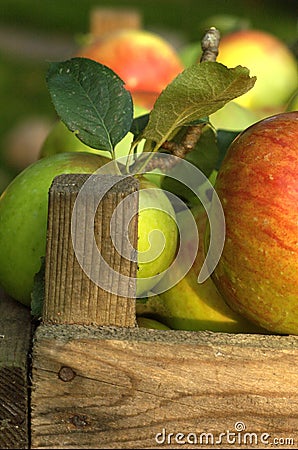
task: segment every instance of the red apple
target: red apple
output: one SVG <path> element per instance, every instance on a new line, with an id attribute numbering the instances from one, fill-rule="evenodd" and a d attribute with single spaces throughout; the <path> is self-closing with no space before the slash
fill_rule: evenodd
<path id="1" fill-rule="evenodd" d="M 219 47 L 218 61 L 229 67 L 233 67 L 238 65 L 242 65 L 250 69 L 252 75 L 258 76 L 254 88 L 234 101 L 243 106 L 252 109 L 265 110 L 263 116 L 271 110 L 274 114 L 277 108 L 279 113 L 281 111 L 298 85 L 298 79 L 297 62 L 294 56 L 285 43 L 273 35 L 262 31 L 249 29 L 235 32 L 225 35 L 221 40 Z"/>
<path id="2" fill-rule="evenodd" d="M 81 49 L 78 56 L 89 58 L 99 62 L 107 66 L 117 73 L 121 79 L 125 82 L 127 89 L 131 92 L 135 104 L 151 109 L 156 99 L 163 89 L 183 70 L 183 66 L 175 50 L 167 41 L 157 34 L 142 30 L 127 29 L 111 33 L 101 40 L 96 41 Z"/>
<path id="3" fill-rule="evenodd" d="M 226 236 L 224 249 L 220 260 L 213 274 L 213 279 L 218 289 L 232 309 L 272 332 L 298 334 L 298 186 L 297 182 L 298 168 L 298 111 L 276 115 L 262 120 L 243 131 L 232 143 L 220 168 L 215 186 L 224 210 L 226 222 Z"/>

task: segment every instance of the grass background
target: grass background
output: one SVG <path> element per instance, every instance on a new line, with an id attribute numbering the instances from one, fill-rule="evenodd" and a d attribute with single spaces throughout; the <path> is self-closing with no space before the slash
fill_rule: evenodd
<path id="1" fill-rule="evenodd" d="M 75 46 L 77 41 L 88 32 L 90 10 L 96 6 L 132 7 L 140 11 L 143 19 L 143 28 L 163 33 L 177 45 L 200 40 L 207 23 L 210 25 L 209 17 L 216 15 L 232 15 L 247 23 L 253 28 L 258 28 L 273 33 L 292 47 L 297 40 L 297 0 L 210 0 L 206 1 L 196 0 L 118 0 L 103 1 L 85 0 L 0 0 L 0 32 L 6 33 L 9 45 L 0 42 L 0 192 L 11 179 L 16 175 L 17 171 L 6 163 L 4 156 L 5 136 L 18 122 L 31 115 L 39 116 L 54 120 L 55 114 L 45 84 L 45 75 L 49 55 L 55 60 L 55 45 L 57 49 L 57 60 L 62 53 L 59 43 L 71 42 Z M 30 55 L 28 48 L 24 49 L 24 42 L 31 39 L 33 46 L 39 43 L 38 56 Z M 41 48 L 44 41 L 44 56 Z M 15 39 L 21 32 L 21 39 Z M 22 41 L 22 33 L 27 38 Z"/>

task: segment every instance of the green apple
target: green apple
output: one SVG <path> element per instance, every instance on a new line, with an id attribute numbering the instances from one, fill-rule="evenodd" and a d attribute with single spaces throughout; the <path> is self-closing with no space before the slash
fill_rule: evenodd
<path id="1" fill-rule="evenodd" d="M 298 159 L 298 111 L 276 115 L 260 121 L 242 132 L 231 144 L 220 168 L 215 183 L 215 188 L 223 206 L 226 223 L 226 237 L 223 252 L 213 275 L 213 280 L 222 296 L 230 307 L 253 322 L 272 332 L 298 334 L 298 198 L 297 181 Z"/>
<path id="2" fill-rule="evenodd" d="M 255 110 L 262 109 L 279 108 L 285 105 L 298 85 L 298 81 L 297 62 L 293 54 L 285 44 L 275 36 L 265 32 L 251 29 L 228 33 L 220 40 L 219 51 L 217 61 L 229 67 L 233 67 L 240 65 L 247 67 L 250 71 L 252 76 L 256 76 L 257 80 L 254 87 L 250 91 L 236 99 L 235 102 L 247 108 Z"/>
<path id="3" fill-rule="evenodd" d="M 184 68 L 176 51 L 172 45 L 158 34 L 142 30 L 128 29 L 114 32 L 101 39 L 90 44 L 80 49 L 78 56 L 89 58 L 99 62 L 111 68 L 125 83 L 126 87 L 131 93 L 135 104 L 151 109 L 160 93 Z"/>
<path id="4" fill-rule="evenodd" d="M 159 188 L 149 181 L 143 178 L 140 183 L 139 210 L 138 227 L 139 225 L 138 242 L 138 269 L 137 292 L 138 297 L 150 290 L 162 279 L 164 272 L 173 261 L 176 253 L 178 238 L 178 230 L 175 218 L 175 213 L 172 204 L 162 189 Z"/>
<path id="5" fill-rule="evenodd" d="M 0 284 L 8 294 L 26 305 L 30 305 L 34 277 L 41 265 L 41 258 L 45 255 L 47 220 L 48 191 L 55 176 L 64 173 L 91 173 L 110 161 L 102 156 L 89 153 L 69 152 L 54 155 L 44 158 L 30 165 L 13 180 L 2 194 L 0 198 Z M 170 265 L 175 254 L 178 236 L 173 209 L 165 193 L 145 179 L 141 181 L 139 200 L 139 231 L 138 250 L 140 254 L 137 287 L 138 295 L 142 295 L 146 289 L 151 289 L 161 277 L 160 273 Z M 161 248 L 164 237 L 166 244 Z"/>
<path id="6" fill-rule="evenodd" d="M 84 153 L 61 153 L 35 162 L 22 171 L 8 186 L 0 198 L 0 284 L 7 293 L 24 304 L 29 305 L 34 276 L 39 270 L 41 263 L 41 258 L 45 255 L 47 220 L 47 209 L 48 191 L 55 176 L 64 173 L 91 173 L 108 161 L 100 156 Z"/>

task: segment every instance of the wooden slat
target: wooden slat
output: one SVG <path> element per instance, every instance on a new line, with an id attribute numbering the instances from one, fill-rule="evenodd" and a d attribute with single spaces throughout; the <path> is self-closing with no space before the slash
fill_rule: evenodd
<path id="1" fill-rule="evenodd" d="M 138 181 L 130 177 L 107 175 L 87 175 L 69 174 L 56 177 L 49 192 L 48 233 L 47 243 L 45 277 L 45 297 L 43 315 L 43 321 L 53 323 L 67 323 L 103 325 L 135 326 L 135 295 L 136 283 L 132 279 L 136 277 L 137 269 L 137 262 L 120 256 L 111 241 L 110 223 L 114 211 L 116 216 L 115 222 L 119 228 L 118 233 L 122 236 L 122 223 L 127 216 L 132 217 L 128 231 L 128 240 L 123 242 L 123 247 L 127 244 L 137 247 Z M 108 281 L 107 286 L 119 286 L 121 294 L 110 292 L 100 286 L 87 275 L 78 261 L 73 246 L 73 240 L 78 242 L 79 250 L 83 256 L 85 267 L 96 269 L 101 282 Z M 81 214 L 73 221 L 73 210 L 79 193 L 84 185 L 84 200 Z M 92 247 L 94 235 L 101 257 L 108 263 L 108 268 L 94 260 L 95 252 Z M 91 216 L 94 221 L 94 228 L 92 236 L 86 230 Z M 127 283 L 120 281 L 120 275 L 131 277 Z M 112 180 L 113 184 L 112 188 L 99 200 Z M 134 194 L 129 202 L 121 203 L 129 194 Z M 115 271 L 112 278 L 110 268 Z M 75 230 L 76 238 L 71 231 Z"/>
<path id="2" fill-rule="evenodd" d="M 29 443 L 28 428 L 28 357 L 31 341 L 31 326 L 30 313 L 29 309 L 13 300 L 7 296 L 0 289 L 0 448 L 5 449 L 28 448 Z"/>
<path id="3" fill-rule="evenodd" d="M 43 326 L 38 329 L 35 339 L 33 373 L 34 389 L 32 395 L 32 448 L 158 448 L 165 432 L 165 445 L 177 449 L 176 433 L 184 433 L 184 438 L 178 434 L 178 439 L 199 440 L 193 446 L 185 442 L 182 448 L 200 448 L 200 438 L 203 448 L 208 437 L 209 448 L 239 448 L 239 444 L 252 439 L 253 448 L 271 447 L 278 448 L 293 448 L 293 442 L 298 442 L 298 356 L 297 351 L 298 337 L 290 336 L 237 335 L 206 332 L 187 332 L 103 327 L 98 329 L 90 327 L 70 326 Z M 220 433 L 224 433 L 219 445 Z M 278 439 L 283 445 L 275 445 Z M 242 432 L 240 426 L 246 426 Z"/>

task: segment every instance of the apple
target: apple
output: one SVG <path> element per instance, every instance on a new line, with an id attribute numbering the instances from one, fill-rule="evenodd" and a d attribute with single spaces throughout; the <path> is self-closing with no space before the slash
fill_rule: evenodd
<path id="1" fill-rule="evenodd" d="M 47 222 L 48 191 L 55 176 L 64 173 L 92 173 L 100 167 L 107 164 L 110 160 L 102 156 L 89 153 L 69 152 L 54 155 L 41 159 L 29 166 L 16 177 L 7 187 L 0 197 L 0 285 L 11 296 L 17 300 L 29 306 L 31 301 L 31 295 L 35 275 L 39 270 L 42 262 L 41 258 L 45 255 Z M 169 200 L 163 191 L 145 179 L 140 181 L 139 210 L 139 230 L 138 249 L 140 256 L 137 285 L 138 295 L 142 295 L 144 290 L 152 288 L 161 277 L 160 273 L 170 265 L 175 255 L 178 237 L 173 208 Z M 161 247 L 162 240 L 158 234 L 163 234 L 165 241 L 165 247 Z"/>
<path id="2" fill-rule="evenodd" d="M 176 51 L 167 41 L 157 34 L 142 30 L 127 29 L 114 32 L 101 39 L 90 44 L 80 49 L 77 56 L 89 58 L 99 62 L 107 66 L 115 72 L 125 83 L 127 88 L 131 93 L 135 104 L 151 109 L 160 93 L 184 68 Z"/>
<path id="3" fill-rule="evenodd" d="M 164 191 L 145 178 L 140 178 L 140 184 L 139 207 L 138 228 L 139 226 L 138 241 L 138 264 L 137 297 L 141 296 L 154 287 L 162 278 L 166 269 L 167 269 L 174 259 L 176 252 L 178 240 L 178 229 L 176 224 L 174 208 Z"/>
<path id="4" fill-rule="evenodd" d="M 223 206 L 226 223 L 226 235 L 224 248 L 219 262 L 213 273 L 213 280 L 219 291 L 229 306 L 240 314 L 271 332 L 286 334 L 298 334 L 298 191 L 297 187 L 298 159 L 298 111 L 278 114 L 262 120 L 242 132 L 231 144 L 220 168 L 215 183 L 215 188 Z"/>
<path id="5" fill-rule="evenodd" d="M 143 328 L 153 329 L 164 330 L 169 330 L 170 328 L 164 324 L 157 320 L 145 317 L 141 317 L 141 316 L 136 318 L 138 327 Z"/>
<path id="6" fill-rule="evenodd" d="M 219 45 L 219 52 L 217 61 L 229 67 L 234 67 L 238 65 L 244 66 L 250 69 L 251 75 L 256 76 L 257 80 L 255 86 L 249 92 L 234 100 L 239 104 L 250 109 L 257 110 L 264 110 L 263 118 L 271 109 L 275 112 L 277 108 L 283 108 L 298 85 L 298 79 L 297 62 L 293 54 L 290 50 L 283 42 L 273 35 L 263 31 L 249 29 L 234 32 L 223 36 Z"/>
<path id="7" fill-rule="evenodd" d="M 35 162 L 18 174 L 7 187 L 0 197 L 0 284 L 7 293 L 24 304 L 30 305 L 30 294 L 32 290 L 34 276 L 39 270 L 41 263 L 41 258 L 45 255 L 46 239 L 48 190 L 55 176 L 64 173 L 92 173 L 107 161 L 103 157 L 85 153 L 62 153 Z"/>
<path id="8" fill-rule="evenodd" d="M 204 235 L 207 219 L 207 214 L 201 205 L 193 210 L 199 234 L 199 246 L 195 260 L 189 272 L 177 283 L 170 288 L 156 295 L 149 296 L 146 301 L 137 301 L 137 313 L 141 318 L 142 316 L 156 319 L 173 329 L 189 330 L 193 331 L 208 330 L 216 332 L 249 333 L 263 332 L 263 330 L 231 309 L 226 303 L 217 289 L 211 278 L 200 284 L 198 283 L 197 279 L 205 257 L 204 250 Z M 179 266 L 176 272 L 172 272 L 173 279 L 179 279 Z M 194 245 L 190 237 L 189 242 L 184 242 L 187 251 L 188 246 Z M 161 291 L 163 280 L 156 287 Z M 183 223 L 187 226 L 187 218 Z M 183 211 L 177 214 L 184 214 Z"/>

